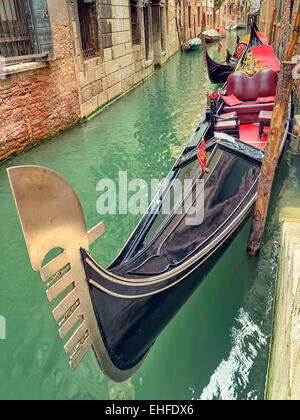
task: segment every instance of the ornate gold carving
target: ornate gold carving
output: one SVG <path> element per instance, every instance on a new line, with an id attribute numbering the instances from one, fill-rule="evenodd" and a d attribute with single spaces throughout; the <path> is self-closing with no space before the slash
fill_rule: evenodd
<path id="1" fill-rule="evenodd" d="M 248 76 L 252 76 L 256 74 L 262 70 L 268 68 L 265 66 L 260 66 L 258 60 L 254 58 L 252 52 L 249 52 L 247 59 L 243 64 L 239 63 L 237 67 L 236 72 L 240 72 L 247 75 Z"/>

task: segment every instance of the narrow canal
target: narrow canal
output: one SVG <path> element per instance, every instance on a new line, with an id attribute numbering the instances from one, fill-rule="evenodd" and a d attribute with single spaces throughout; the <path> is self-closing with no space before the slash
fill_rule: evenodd
<path id="1" fill-rule="evenodd" d="M 209 83 L 200 50 L 190 54 L 177 54 L 142 85 L 85 124 L 72 130 L 17 157 L 0 167 L 0 224 L 1 228 L 0 279 L 0 315 L 6 319 L 6 340 L 0 340 L 0 399 L 264 399 L 273 309 L 276 268 L 276 243 L 279 239 L 279 213 L 282 207 L 300 205 L 300 162 L 295 141 L 291 141 L 283 158 L 277 175 L 267 227 L 264 248 L 258 260 L 247 257 L 246 250 L 250 221 L 245 226 L 201 285 L 160 336 L 143 365 L 133 378 L 122 384 L 114 384 L 101 373 L 91 350 L 74 374 L 69 370 L 67 360 L 45 296 L 45 287 L 30 266 L 5 169 L 10 166 L 34 164 L 48 167 L 60 173 L 72 184 L 82 203 L 89 228 L 104 219 L 108 231 L 92 248 L 93 255 L 104 265 L 108 264 L 118 252 L 139 220 L 140 215 L 106 215 L 100 218 L 95 206 L 100 193 L 96 191 L 97 182 L 103 178 L 118 180 L 119 171 L 128 171 L 128 179 L 141 178 L 149 182 L 152 178 L 161 179 L 166 175 L 192 134 L 206 107 L 206 91 L 213 92 L 217 88 Z M 210 52 L 220 59 L 225 50 L 218 52 L 215 44 Z M 232 35 L 228 42 L 233 45 L 235 39 Z"/>

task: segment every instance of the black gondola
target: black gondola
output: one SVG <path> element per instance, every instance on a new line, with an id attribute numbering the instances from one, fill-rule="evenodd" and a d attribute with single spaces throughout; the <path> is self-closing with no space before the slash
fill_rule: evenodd
<path id="1" fill-rule="evenodd" d="M 208 111 L 138 225 L 118 256 L 106 270 L 98 264 L 89 251 L 89 247 L 104 231 L 103 223 L 88 231 L 80 202 L 72 187 L 58 174 L 47 169 L 33 166 L 10 168 L 8 173 L 33 269 L 40 272 L 43 281 L 47 283 L 47 296 L 50 301 L 61 299 L 52 313 L 58 324 L 60 337 L 64 338 L 74 332 L 65 345 L 65 352 L 70 355 L 70 366 L 74 370 L 91 346 L 105 374 L 115 381 L 123 381 L 134 373 L 143 361 L 160 333 L 203 279 L 251 212 L 256 199 L 264 148 L 220 134 L 215 133 L 214 116 Z M 198 160 L 199 146 L 203 144 L 203 138 L 206 142 L 207 170 L 205 174 Z M 292 107 L 291 103 L 281 146 L 282 151 L 291 128 Z M 43 265 L 45 257 L 54 248 L 61 248 L 61 253 L 47 264 Z M 216 112 L 221 115 L 224 104 L 220 99 Z M 181 188 L 188 179 L 187 188 Z"/>
<path id="2" fill-rule="evenodd" d="M 217 63 L 209 56 L 205 42 L 201 37 L 204 59 L 207 69 L 210 81 L 215 84 L 220 84 L 226 82 L 230 74 L 234 72 L 239 62 L 235 57 L 227 54 L 227 58 L 225 63 Z M 260 38 L 258 34 L 258 29 L 256 25 L 252 25 L 251 30 L 251 34 L 250 38 L 249 43 L 241 59 L 241 64 L 245 61 L 247 56 L 249 52 L 253 46 L 263 45 L 263 42 Z"/>

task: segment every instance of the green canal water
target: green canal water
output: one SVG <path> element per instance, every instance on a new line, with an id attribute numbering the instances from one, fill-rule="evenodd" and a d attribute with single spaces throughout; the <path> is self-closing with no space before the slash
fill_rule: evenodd
<path id="1" fill-rule="evenodd" d="M 83 125 L 72 130 L 17 157 L 0 167 L 0 225 L 1 229 L 0 276 L 0 315 L 6 318 L 6 340 L 0 340 L 0 399 L 232 399 L 263 399 L 264 395 L 272 324 L 276 271 L 276 243 L 279 239 L 279 212 L 282 207 L 300 205 L 300 161 L 295 140 L 289 143 L 277 174 L 266 230 L 264 249 L 258 259 L 249 258 L 245 252 L 251 221 L 246 224 L 207 277 L 159 337 L 143 365 L 131 379 L 121 384 L 115 384 L 101 373 L 91 349 L 75 373 L 71 373 L 51 312 L 52 306 L 46 301 L 45 286 L 31 269 L 6 173 L 6 167 L 31 164 L 48 167 L 60 173 L 72 184 L 82 203 L 89 229 L 103 218 L 108 231 L 92 248 L 93 256 L 106 266 L 114 258 L 138 222 L 141 215 L 99 215 L 95 209 L 99 194 L 95 188 L 100 179 L 109 178 L 118 181 L 119 171 L 128 171 L 128 179 L 141 178 L 149 182 L 152 178 L 161 179 L 166 176 L 202 117 L 206 104 L 206 91 L 213 92 L 216 87 L 210 84 L 204 66 L 201 50 L 190 54 L 176 54 L 146 82 Z M 217 59 L 224 55 L 224 51 L 218 52 L 215 44 L 211 52 Z M 229 44 L 234 42 L 234 38 L 229 38 Z"/>

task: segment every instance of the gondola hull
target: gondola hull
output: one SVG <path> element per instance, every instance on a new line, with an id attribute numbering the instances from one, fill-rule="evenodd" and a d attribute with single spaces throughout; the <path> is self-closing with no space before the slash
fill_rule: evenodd
<path id="1" fill-rule="evenodd" d="M 91 284 L 90 291 L 97 319 L 107 351 L 114 365 L 124 372 L 138 367 L 152 347 L 159 335 L 213 268 L 245 221 L 248 215 L 245 213 L 245 218 L 240 220 L 239 225 L 205 258 L 196 262 L 188 269 L 172 280 L 173 286 L 148 296 L 132 299 L 133 298 L 112 296 Z M 87 264 L 86 268 L 91 280 L 101 284 L 99 273 Z M 83 258 L 89 260 L 90 256 L 83 252 Z M 119 381 L 118 377 L 112 379 Z"/>
<path id="2" fill-rule="evenodd" d="M 230 65 L 223 63 L 218 63 L 211 59 L 211 58 L 207 53 L 207 68 L 210 81 L 214 84 L 224 84 L 227 80 L 230 75 L 234 72 L 238 62 L 234 62 Z"/>

